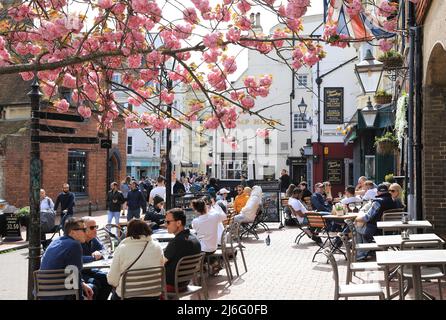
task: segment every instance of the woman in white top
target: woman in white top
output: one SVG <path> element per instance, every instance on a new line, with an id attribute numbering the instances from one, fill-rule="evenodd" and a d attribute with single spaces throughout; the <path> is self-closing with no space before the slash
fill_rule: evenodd
<path id="1" fill-rule="evenodd" d="M 113 260 L 107 278 L 108 283 L 116 289 L 111 300 L 119 300 L 121 295 L 122 275 L 125 271 L 153 267 L 164 266 L 164 256 L 163 251 L 158 241 L 154 241 L 151 237 L 152 232 L 150 228 L 144 221 L 137 219 L 132 219 L 127 226 L 127 233 L 126 237 L 119 245 L 116 249 L 113 255 Z M 138 299 L 159 299 L 162 292 L 160 293 L 142 297 L 138 297 Z"/>
<path id="2" fill-rule="evenodd" d="M 196 231 L 196 235 L 200 242 L 201 246 L 201 251 L 211 254 L 216 251 L 218 242 L 218 225 L 224 221 L 227 218 L 223 211 L 211 210 L 209 211 L 207 206 L 205 200 L 201 199 L 196 199 L 192 201 L 192 207 L 199 216 L 192 221 L 192 228 Z"/>
<path id="3" fill-rule="evenodd" d="M 362 202 L 362 201 L 359 197 L 355 196 L 355 188 L 352 186 L 347 186 L 345 190 L 345 197 L 339 202 L 345 206 L 347 206 L 351 203 Z"/>
<path id="4" fill-rule="evenodd" d="M 370 200 L 374 200 L 377 195 L 377 189 L 374 184 L 373 181 L 369 180 L 365 182 L 365 186 L 367 190 L 362 198 L 362 199 L 367 201 Z"/>

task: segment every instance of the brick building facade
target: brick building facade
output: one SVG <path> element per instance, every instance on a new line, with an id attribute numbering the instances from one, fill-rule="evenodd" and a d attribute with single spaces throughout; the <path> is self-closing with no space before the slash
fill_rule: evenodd
<path id="1" fill-rule="evenodd" d="M 108 181 L 122 181 L 126 174 L 126 145 L 127 135 L 123 120 L 117 120 L 110 132 L 113 137 L 113 143 L 109 153 L 109 160 L 107 161 L 107 149 L 101 148 L 100 144 L 74 144 L 52 143 L 40 143 L 40 155 L 42 162 L 42 187 L 54 201 L 61 189 L 64 182 L 70 183 L 71 189 L 76 195 L 76 211 L 86 211 L 91 201 L 93 210 L 104 209 Z M 0 123 L 0 181 L 3 185 L 0 189 L 0 197 L 17 207 L 22 207 L 29 204 L 29 176 L 30 142 L 29 120 L 22 119 L 24 114 L 30 114 L 29 99 L 26 95 L 29 90 L 29 83 L 20 83 L 20 79 L 16 78 L 17 84 L 10 92 L 21 93 L 21 104 L 8 105 L 7 93 L 3 82 L 0 78 L 0 108 L 4 116 Z M 66 127 L 75 129 L 75 134 L 57 134 L 41 131 L 39 135 L 55 136 L 98 137 L 97 122 L 94 116 L 81 123 L 52 120 L 41 120 L 40 123 L 56 126 Z M 5 116 L 8 108 L 19 108 L 23 110 L 21 117 Z M 53 107 L 42 104 L 41 111 L 56 112 Z M 110 173 L 109 180 L 107 180 L 107 162 L 110 166 Z M 77 114 L 76 108 L 70 108 L 68 113 Z"/>

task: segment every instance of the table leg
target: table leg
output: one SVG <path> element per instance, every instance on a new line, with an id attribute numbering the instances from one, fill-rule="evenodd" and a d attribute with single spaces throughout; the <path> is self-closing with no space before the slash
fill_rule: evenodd
<path id="1" fill-rule="evenodd" d="M 421 270 L 419 265 L 412 265 L 413 277 L 413 283 L 415 294 L 415 299 L 418 300 L 423 300 L 422 286 L 421 279 Z"/>

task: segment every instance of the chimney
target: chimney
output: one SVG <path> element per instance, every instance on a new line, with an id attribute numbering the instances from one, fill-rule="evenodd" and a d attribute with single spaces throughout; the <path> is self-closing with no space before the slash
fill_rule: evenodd
<path id="1" fill-rule="evenodd" d="M 250 16 L 251 25 L 254 26 L 255 26 L 255 14 L 253 13 L 251 13 Z"/>
<path id="2" fill-rule="evenodd" d="M 260 13 L 259 11 L 256 15 L 256 20 L 255 24 L 256 28 L 261 28 L 260 19 Z"/>

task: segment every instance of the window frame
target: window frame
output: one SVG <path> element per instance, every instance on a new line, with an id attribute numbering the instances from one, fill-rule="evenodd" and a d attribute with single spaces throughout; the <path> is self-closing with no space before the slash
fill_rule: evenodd
<path id="1" fill-rule="evenodd" d="M 308 130 L 307 126 L 307 122 L 302 120 L 299 113 L 294 113 L 293 116 L 293 131 L 304 131 Z M 296 127 L 296 124 L 300 125 L 300 127 Z"/>
<path id="2" fill-rule="evenodd" d="M 133 153 L 133 136 L 128 136 L 127 139 L 127 153 L 128 155 Z M 130 147 L 130 151 L 129 153 L 129 149 Z"/>
<path id="3" fill-rule="evenodd" d="M 70 187 L 70 191 L 77 195 L 85 196 L 88 195 L 88 155 L 87 151 L 81 150 L 69 150 L 68 152 L 67 175 L 68 179 L 67 180 Z M 81 186 L 83 191 L 79 191 L 78 186 Z M 79 166 L 77 162 L 80 162 L 84 166 Z M 83 176 L 81 178 L 75 176 Z M 73 166 L 73 159 L 75 163 Z M 74 168 L 71 170 L 72 166 Z M 73 174 L 75 177 L 72 177 Z"/>

